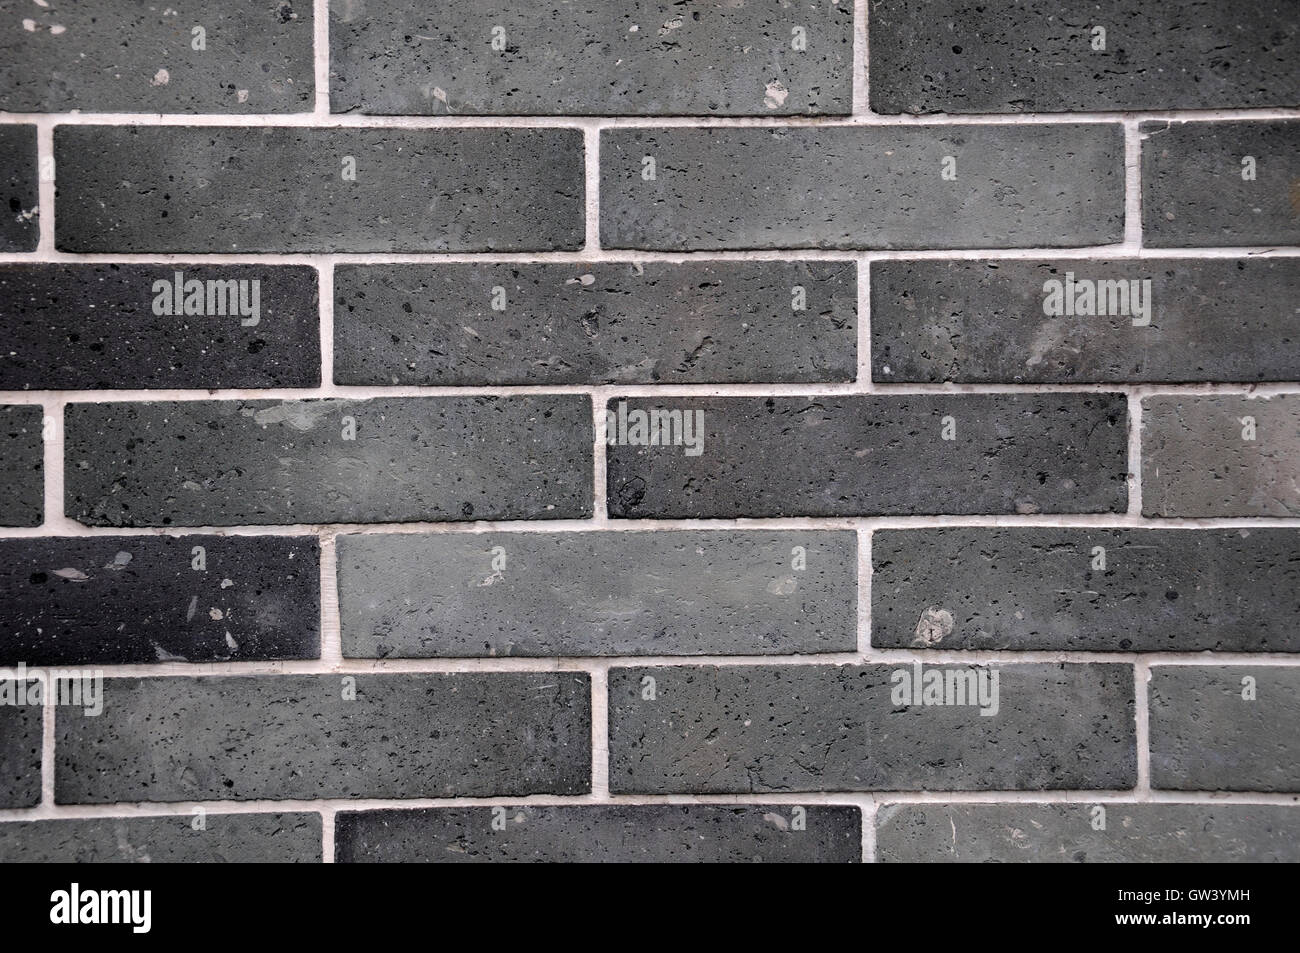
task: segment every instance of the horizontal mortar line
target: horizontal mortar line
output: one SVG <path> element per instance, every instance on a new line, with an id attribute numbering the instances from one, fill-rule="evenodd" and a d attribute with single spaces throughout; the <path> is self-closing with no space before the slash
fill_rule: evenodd
<path id="1" fill-rule="evenodd" d="M 896 384 L 882 381 L 836 383 L 569 384 L 537 385 L 316 385 L 300 388 L 284 388 L 29 390 L 0 391 L 0 404 L 40 404 L 59 401 L 72 404 L 244 401 L 342 400 L 353 401 L 430 397 L 582 396 L 592 398 L 706 398 L 930 396 L 1125 393 L 1141 397 L 1164 395 L 1265 397 L 1300 393 L 1300 382 L 1188 384 L 1136 383 L 970 383 Z M 874 389 L 868 394 L 863 388 L 868 382 Z"/>
<path id="2" fill-rule="evenodd" d="M 602 656 L 387 658 L 383 659 L 344 658 L 340 661 L 304 660 L 262 662 L 216 661 L 119 664 L 91 663 L 24 667 L 28 678 L 98 673 L 106 679 L 246 677 L 273 679 L 285 676 L 349 676 L 544 673 L 591 673 L 594 669 L 695 667 L 702 666 L 724 668 L 846 666 L 858 665 L 893 666 L 994 666 L 1080 664 L 1122 664 L 1131 666 L 1140 661 L 1156 666 L 1247 666 L 1300 669 L 1300 654 L 1194 651 L 1190 652 L 1090 652 L 1078 650 L 998 650 L 870 649 L 863 654 L 855 650 L 817 654 Z M 16 671 L 16 664 L 0 666 L 0 678 L 12 678 Z"/>
<path id="3" fill-rule="evenodd" d="M 545 252 L 476 252 L 374 253 L 322 252 L 169 253 L 67 252 L 0 253 L 0 265 L 77 264 L 307 265 L 311 266 L 338 265 L 474 264 L 483 265 L 540 264 L 624 264 L 653 263 L 675 264 L 754 261 L 843 263 L 908 260 L 1068 260 L 1100 258 L 1117 260 L 1242 258 L 1247 257 L 1287 258 L 1300 256 L 1300 247 L 1283 245 L 1194 248 L 1135 248 L 1122 242 L 1108 245 L 1092 246 L 979 249 L 776 249 L 671 251 L 612 249 Z"/>
<path id="4" fill-rule="evenodd" d="M 69 533 L 50 533 L 48 527 L 0 527 L 0 539 L 210 535 L 217 536 L 311 536 L 328 535 L 548 533 L 576 532 L 771 531 L 894 531 L 951 528 L 983 528 L 1070 529 L 1231 530 L 1300 529 L 1300 517 L 1251 516 L 1174 518 L 1115 512 L 1099 514 L 1006 514 L 831 517 L 773 517 L 710 519 L 609 519 L 607 523 L 587 520 L 544 520 L 303 524 L 255 524 L 224 526 L 90 526 L 69 520 Z"/>
<path id="5" fill-rule="evenodd" d="M 1013 803 L 1032 805 L 1104 803 L 1137 807 L 1152 804 L 1207 806 L 1300 806 L 1300 793 L 1156 790 L 1140 801 L 1132 790 L 1107 789 L 1092 791 L 1065 790 L 1057 791 L 854 791 L 789 793 L 544 795 L 425 798 L 336 798 L 281 800 L 150 802 L 120 802 L 108 804 L 53 804 L 30 808 L 0 809 L 0 823 L 22 821 L 133 818 L 187 816 L 199 808 L 209 815 L 340 812 L 441 808 L 626 806 L 771 805 L 861 806 L 863 801 L 874 801 L 877 805 L 942 804 L 967 805 Z"/>
<path id="6" fill-rule="evenodd" d="M 966 125 L 1048 125 L 1120 123 L 1126 120 L 1182 122 L 1252 121 L 1300 118 L 1300 107 L 1244 107 L 1224 109 L 1170 109 L 1013 113 L 852 114 L 719 116 L 697 115 L 649 115 L 555 114 L 551 115 L 489 114 L 457 115 L 373 115 L 338 111 L 323 117 L 313 111 L 260 114 L 113 112 L 0 112 L 0 124 L 47 123 L 53 125 L 267 127 L 431 129 L 484 128 L 725 128 L 951 126 Z"/>

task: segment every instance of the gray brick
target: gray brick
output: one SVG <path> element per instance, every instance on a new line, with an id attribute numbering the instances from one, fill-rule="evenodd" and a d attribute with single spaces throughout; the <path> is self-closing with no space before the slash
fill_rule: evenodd
<path id="1" fill-rule="evenodd" d="M 813 653 L 856 650 L 856 534 L 849 532 L 627 532 L 345 535 L 337 539 L 343 654 L 352 657 L 680 655 Z"/>
<path id="2" fill-rule="evenodd" d="M 761 397 L 610 400 L 607 410 L 618 418 L 607 439 L 640 439 L 635 411 L 681 410 L 682 427 L 671 435 L 680 438 L 686 422 L 702 423 L 702 445 L 644 446 L 624 442 L 607 447 L 608 506 L 611 516 L 630 518 L 712 518 L 894 514 L 1120 512 L 1126 507 L 1126 404 L 1122 394 L 1087 394 Z M 955 440 L 943 440 L 946 418 L 952 418 Z M 625 402 L 628 426 L 621 425 Z"/>
<path id="3" fill-rule="evenodd" d="M 852 381 L 856 376 L 856 265 L 852 262 L 591 263 L 573 264 L 487 264 L 341 266 L 335 270 L 335 380 L 342 384 L 467 385 L 535 384 Z M 494 295 L 504 295 L 505 311 L 493 310 Z M 797 297 L 807 310 L 793 310 Z"/>
<path id="4" fill-rule="evenodd" d="M 208 814 L 204 818 L 205 829 L 193 830 L 193 814 L 159 817 L 118 817 L 0 823 L 0 863 L 312 863 L 321 861 L 321 815 L 314 813 L 234 814 Z"/>
<path id="5" fill-rule="evenodd" d="M 39 526 L 43 520 L 43 408 L 39 405 L 0 405 L 0 446 L 4 447 L 0 459 L 0 526 Z"/>
<path id="6" fill-rule="evenodd" d="M 789 0 L 780 4 L 708 3 L 688 7 L 663 0 L 629 0 L 616 4 L 592 0 L 565 0 L 544 6 L 520 0 L 365 0 L 335 0 L 331 5 L 331 104 L 334 111 L 387 114 L 688 115 L 790 115 L 849 114 L 852 104 L 853 4 L 839 0 Z M 793 50 L 794 27 L 804 28 L 806 50 Z M 494 28 L 504 29 L 504 49 L 493 49 Z"/>
<path id="7" fill-rule="evenodd" d="M 69 404 L 66 411 L 65 512 L 88 525 L 216 525 L 577 518 L 590 515 L 592 507 L 592 416 L 590 399 L 579 395 L 393 398 L 372 400 L 238 401 Z M 347 417 L 355 422 L 355 440 L 346 439 Z"/>
<path id="8" fill-rule="evenodd" d="M 611 805 L 444 808 L 339 813 L 336 817 L 335 854 L 337 862 L 550 863 L 735 863 L 740 862 L 855 863 L 861 860 L 861 812 L 856 806 Z M 493 823 L 504 821 L 505 829 L 494 829 Z"/>
<path id="9" fill-rule="evenodd" d="M 603 247 L 676 250 L 804 248 L 975 248 L 1088 246 L 1120 241 L 1123 229 L 1123 145 L 1120 127 L 1110 124 L 850 127 L 606 129 L 601 132 L 601 239 Z M 956 181 L 940 178 L 946 156 L 956 159 Z M 655 181 L 643 180 L 645 156 L 655 158 Z"/>
<path id="10" fill-rule="evenodd" d="M 276 660 L 319 658 L 319 546 L 316 537 L 137 535 L 0 540 L 0 664 L 55 665 Z"/>
<path id="11" fill-rule="evenodd" d="M 77 252 L 398 252 L 563 250 L 580 248 L 584 237 L 584 185 L 582 131 L 570 129 L 446 129 L 61 126 L 54 131 L 59 183 L 56 199 L 59 249 Z M 355 181 L 343 179 L 348 156 L 356 159 Z"/>
<path id="12" fill-rule="evenodd" d="M 25 0 L 0 0 L 0 11 L 7 25 L 0 47 L 0 110 L 14 112 L 271 113 L 311 111 L 314 105 L 312 3 L 286 0 L 172 0 L 166 5 L 147 5 L 129 0 L 95 0 L 94 4 L 32 3 Z M 203 28 L 204 49 L 195 50 L 195 27 Z"/>
<path id="13" fill-rule="evenodd" d="M 56 799 L 61 803 L 386 797 L 518 796 L 543 793 L 565 795 L 587 793 L 590 787 L 590 683 L 586 673 L 555 672 L 535 673 L 489 673 L 106 679 L 103 714 L 90 718 L 77 708 L 56 708 Z M 344 699 L 350 681 L 355 683 L 355 700 Z"/>
<path id="14" fill-rule="evenodd" d="M 1293 621 L 1300 616 L 1300 530 L 1278 529 L 1127 530 L 947 528 L 875 532 L 872 539 L 872 645 L 877 647 L 994 650 L 1300 652 L 1300 634 Z M 1104 558 L 1104 569 L 1093 567 Z"/>
<path id="15" fill-rule="evenodd" d="M 872 378 L 884 382 L 966 382 L 975 383 L 1249 382 L 1300 380 L 1300 258 L 1180 259 L 1092 260 L 879 261 L 871 265 Z M 1103 280 L 1102 298 L 1094 304 L 1092 297 Z M 1065 297 L 1071 301 L 1071 314 L 1061 314 Z M 1084 315 L 1074 314 L 1073 303 L 1083 304 Z"/>
<path id="16" fill-rule="evenodd" d="M 1260 121 L 1141 123 L 1143 243 L 1150 247 L 1300 245 L 1300 121 Z M 1243 159 L 1248 156 L 1255 158 L 1254 180 L 1243 180 Z"/>
<path id="17" fill-rule="evenodd" d="M 314 268 L 297 266 L 248 265 L 25 264 L 0 266 L 0 389 L 309 387 L 320 384 L 318 278 Z M 170 288 L 190 288 L 192 314 L 185 316 Z M 153 290 L 159 281 L 170 282 L 168 289 Z M 156 314 L 179 309 L 179 314 Z"/>
<path id="18" fill-rule="evenodd" d="M 0 209 L 0 252 L 24 252 L 36 250 L 39 238 L 38 172 L 36 127 L 32 125 L 0 125 L 0 200 L 4 201 Z"/>
<path id="19" fill-rule="evenodd" d="M 872 110 L 883 113 L 986 113 L 1238 108 L 1300 105 L 1300 83 L 1293 65 L 1300 54 L 1300 30 L 1292 3 L 1281 0 L 1240 0 L 1230 3 L 1178 0 L 1144 3 L 1133 0 L 1095 0 L 1085 5 L 1052 0 L 985 0 L 976 6 L 953 0 L 917 4 L 901 0 L 871 0 L 869 30 Z M 1093 29 L 1105 29 L 1105 50 L 1093 50 Z"/>
<path id="20" fill-rule="evenodd" d="M 0 704 L 0 808 L 22 808 L 38 804 L 41 799 L 41 762 L 43 710 L 39 704 Z M 13 679 L 0 680 L 0 688 L 16 698 L 21 693 L 25 694 L 35 682 L 27 682 L 25 686 Z"/>
<path id="21" fill-rule="evenodd" d="M 1281 395 L 1270 397 L 1167 395 L 1145 398 L 1142 407 L 1142 505 L 1144 515 L 1165 517 L 1300 516 L 1300 487 L 1295 478 L 1300 469 L 1300 395 Z M 1254 439 L 1247 439 L 1250 425 L 1246 418 L 1254 420 Z"/>
<path id="22" fill-rule="evenodd" d="M 1247 863 L 1300 861 L 1300 807 L 1248 804 L 1134 804 L 1107 802 L 1103 804 L 886 804 L 877 812 L 877 859 L 882 862 L 1047 863 Z M 1104 808 L 1105 830 L 1094 830 L 1097 806 Z"/>
<path id="23" fill-rule="evenodd" d="M 1272 666 L 1157 666 L 1152 668 L 1148 688 L 1149 697 L 1151 784 L 1156 788 L 1184 790 L 1300 792 L 1300 668 Z"/>
<path id="24" fill-rule="evenodd" d="M 616 793 L 700 793 L 899 790 L 1130 789 L 1136 781 L 1133 669 L 1125 664 L 1062 664 L 1002 665 L 985 670 L 986 690 L 997 672 L 997 713 L 986 717 L 979 706 L 894 705 L 894 674 L 908 684 L 915 671 L 910 665 L 668 667 L 611 669 L 609 673 L 610 790 Z M 981 670 L 966 665 L 924 670 L 955 673 L 954 678 L 977 678 Z M 647 701 L 648 679 L 653 678 L 654 699 Z"/>

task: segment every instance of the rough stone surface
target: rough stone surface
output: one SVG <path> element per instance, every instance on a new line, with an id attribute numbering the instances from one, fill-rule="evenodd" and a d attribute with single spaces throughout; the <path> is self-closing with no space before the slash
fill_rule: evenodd
<path id="1" fill-rule="evenodd" d="M 38 188 L 37 138 L 35 125 L 7 125 L 0 125 L 0 253 L 34 251 L 37 246 L 40 232 Z"/>
<path id="2" fill-rule="evenodd" d="M 311 387 L 320 384 L 318 275 L 311 267 L 260 265 L 142 265 L 112 264 L 0 265 L 0 389 Z M 157 314 L 177 308 L 173 287 L 188 288 L 191 306 L 202 314 Z M 154 291 L 156 281 L 170 284 Z"/>
<path id="3" fill-rule="evenodd" d="M 1300 245 L 1300 120 L 1197 122 L 1147 122 L 1140 125 L 1142 160 L 1142 223 L 1144 244 L 1153 247 Z M 1243 179 L 1243 160 L 1248 156 L 1254 159 L 1254 179 Z M 1293 30 L 1300 21 L 1292 17 Z"/>
<path id="4" fill-rule="evenodd" d="M 382 114 L 693 115 L 793 115 L 848 114 L 852 107 L 853 4 L 844 0 L 792 0 L 778 4 L 748 4 L 719 0 L 687 5 L 656 0 L 562 0 L 545 6 L 522 0 L 364 0 L 333 0 L 331 7 L 331 108 L 336 112 L 357 111 Z M 807 48 L 797 51 L 795 28 L 802 28 Z"/>
<path id="5" fill-rule="evenodd" d="M 1284 517 L 1300 515 L 1300 486 L 1296 476 L 1300 471 L 1300 395 L 1281 395 L 1265 398 L 1224 395 L 1207 396 L 1167 395 L 1144 398 L 1142 408 L 1143 513 L 1148 516 L 1187 517 L 1265 516 Z"/>
<path id="6" fill-rule="evenodd" d="M 38 705 L 0 705 L 0 808 L 22 808 L 38 804 L 41 799 L 42 708 Z M 10 677 L 8 690 L 17 695 L 20 686 Z M 38 683 L 28 682 L 29 687 Z"/>
<path id="7" fill-rule="evenodd" d="M 345 535 L 337 543 L 343 650 L 348 657 L 531 656 L 773 654 L 855 651 L 857 602 L 856 534 L 849 532 L 689 532 L 626 532 Z"/>
<path id="8" fill-rule="evenodd" d="M 878 862 L 1057 863 L 1247 863 L 1300 861 L 1300 807 L 1253 804 L 1128 804 L 1107 801 L 1103 804 L 885 804 L 878 810 L 876 836 Z M 1104 809 L 1104 830 L 1094 830 L 1098 806 Z"/>
<path id="9" fill-rule="evenodd" d="M 1300 633 L 1294 623 L 1300 616 L 1300 529 L 1098 530 L 1018 528 L 947 528 L 875 532 L 872 537 L 872 643 L 875 647 L 992 650 L 1300 652 Z"/>
<path id="10" fill-rule="evenodd" d="M 1226 4 L 1212 0 L 1164 0 L 1158 3 L 1112 0 L 1075 4 L 1052 0 L 985 0 L 976 6 L 959 0 L 919 3 L 906 0 L 871 0 L 869 25 L 872 109 L 882 113 L 988 113 L 1292 107 L 1300 103 L 1300 79 L 1293 65 L 1300 56 L 1300 23 L 1290 0 L 1248 0 Z M 1094 49 L 1095 28 L 1104 28 L 1104 49 Z"/>
<path id="11" fill-rule="evenodd" d="M 368 400 L 242 401 L 70 404 L 66 411 L 65 506 L 68 515 L 88 525 L 212 525 L 576 518 L 591 514 L 592 418 L 590 399 L 579 395 L 389 398 Z M 356 439 L 345 439 L 352 420 Z"/>
<path id="12" fill-rule="evenodd" d="M 891 698 L 894 671 L 909 679 L 914 671 L 910 665 L 666 667 L 609 670 L 609 784 L 613 793 L 706 793 L 898 790 L 1129 789 L 1136 781 L 1133 668 L 1124 664 L 1059 664 L 998 665 L 998 710 L 987 717 L 974 705 L 895 705 Z M 978 672 L 969 666 L 932 666 L 931 671 Z"/>
<path id="13" fill-rule="evenodd" d="M 73 252 L 393 252 L 573 250 L 581 246 L 584 236 L 582 131 L 571 129 L 396 129 L 366 128 L 139 127 L 86 125 L 56 127 L 58 248 Z M 347 179 L 349 158 L 355 160 L 355 179 Z"/>
<path id="14" fill-rule="evenodd" d="M 1183 259 L 880 261 L 871 265 L 872 379 L 879 382 L 1056 383 L 1195 382 L 1268 382 L 1300 379 L 1300 258 Z M 1067 280 L 1075 281 L 1073 303 L 1082 303 L 1087 314 L 1045 314 L 1045 309 L 1057 310 L 1057 292 L 1064 298 Z M 1124 283 L 1103 285 L 1101 301 L 1090 302 L 1100 282 Z"/>
<path id="15" fill-rule="evenodd" d="M 334 280 L 335 380 L 343 384 L 449 385 L 852 381 L 856 376 L 856 265 L 852 262 L 742 262 L 392 265 L 337 267 Z"/>
<path id="16" fill-rule="evenodd" d="M 816 863 L 858 863 L 861 857 L 861 811 L 849 806 L 659 805 L 594 805 L 569 807 L 447 808 L 339 813 L 336 818 L 336 861 L 341 862 L 387 862 L 712 863 L 769 862 Z M 506 824 L 503 830 L 494 829 L 493 821 Z"/>
<path id="17" fill-rule="evenodd" d="M 21 539 L 0 540 L 0 665 L 72 665 L 301 659 L 319 657 L 320 575 L 317 537 L 136 535 L 112 537 Z"/>
<path id="18" fill-rule="evenodd" d="M 1300 668 L 1268 666 L 1171 666 L 1153 666 L 1149 683 L 1151 787 L 1182 790 L 1300 792 Z"/>
<path id="19" fill-rule="evenodd" d="M 77 708 L 56 708 L 55 799 L 60 803 L 394 797 L 569 795 L 587 793 L 590 785 L 590 683 L 585 672 L 491 673 L 106 679 L 103 714 L 88 718 Z"/>
<path id="20" fill-rule="evenodd" d="M 0 526 L 30 527 L 41 525 L 43 518 L 44 501 L 43 478 L 43 408 L 39 405 L 0 405 L 0 487 Z"/>
<path id="21" fill-rule="evenodd" d="M 321 862 L 322 816 L 316 813 L 226 814 L 206 813 L 203 830 L 193 830 L 193 814 L 159 817 L 99 818 L 0 823 L 0 863 L 294 863 Z"/>
<path id="22" fill-rule="evenodd" d="M 312 3 L 301 0 L 172 0 L 158 5 L 122 0 L 97 0 L 90 4 L 0 0 L 0 12 L 6 25 L 0 44 L 0 110 L 11 112 L 250 113 L 310 112 L 314 105 Z"/>
<path id="23" fill-rule="evenodd" d="M 1120 241 L 1123 230 L 1124 180 L 1122 131 L 1116 124 L 1091 124 L 761 128 L 614 128 L 600 132 L 601 239 L 602 247 L 675 250 L 807 248 L 983 248 L 1088 246 Z M 955 160 L 955 180 L 943 179 L 946 156 Z M 655 159 L 654 181 L 646 180 L 648 155 Z"/>
<path id="24" fill-rule="evenodd" d="M 611 399 L 607 406 L 622 418 L 621 404 L 626 403 L 628 426 L 617 424 L 615 439 L 639 439 L 632 414 L 638 410 L 681 410 L 683 425 L 693 411 L 704 414 L 701 453 L 688 457 L 689 445 L 650 446 L 622 443 L 606 447 L 609 515 L 626 518 L 715 518 L 892 514 L 1122 512 L 1126 504 L 1126 403 L 1122 394 L 1088 394 L 862 396 Z M 955 439 L 942 439 L 949 425 Z"/>

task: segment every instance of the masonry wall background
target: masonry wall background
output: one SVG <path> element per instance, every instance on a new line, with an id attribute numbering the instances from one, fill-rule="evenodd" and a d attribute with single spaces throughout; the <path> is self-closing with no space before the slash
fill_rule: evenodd
<path id="1" fill-rule="evenodd" d="M 0 860 L 1300 860 L 1300 3 L 783 0 L 768 2 L 567 2 L 0 0 L 0 467 L 0 666 L 103 671 L 103 713 L 55 703 L 0 705 Z M 998 674 L 998 709 L 898 702 L 896 672 Z M 629 442 L 622 415 L 657 409 L 702 414 L 701 451 Z M 159 282 L 204 289 L 190 311 Z"/>

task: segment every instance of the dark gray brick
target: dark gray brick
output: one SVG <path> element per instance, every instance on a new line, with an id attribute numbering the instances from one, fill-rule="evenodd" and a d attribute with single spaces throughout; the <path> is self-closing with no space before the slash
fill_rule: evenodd
<path id="1" fill-rule="evenodd" d="M 445 808 L 340 813 L 336 816 L 335 855 L 338 862 L 400 862 L 721 863 L 754 862 L 855 863 L 861 860 L 861 811 L 855 806 L 769 806 L 659 805 L 611 805 Z"/>
<path id="2" fill-rule="evenodd" d="M 87 525 L 214 525 L 578 518 L 592 511 L 592 415 L 589 397 L 574 395 L 543 396 L 394 398 L 369 400 L 229 401 L 69 404 L 66 411 L 67 445 L 65 461 L 66 512 Z M 348 418 L 355 422 L 355 440 L 344 439 Z"/>
<path id="3" fill-rule="evenodd" d="M 351 657 L 680 655 L 813 653 L 856 650 L 856 535 L 851 532 L 689 532 L 627 532 L 346 535 L 338 538 L 338 579 L 344 655 Z"/>
<path id="4" fill-rule="evenodd" d="M 601 239 L 603 247 L 676 250 L 804 248 L 973 248 L 1090 246 L 1120 241 L 1123 229 L 1123 145 L 1120 127 L 1111 124 L 846 127 L 607 129 L 601 132 Z M 956 181 L 940 177 L 947 155 L 956 159 Z M 655 181 L 643 180 L 645 156 L 655 158 Z"/>
<path id="5" fill-rule="evenodd" d="M 24 252 L 36 250 L 39 238 L 39 214 L 37 140 L 36 127 L 32 125 L 7 125 L 0 125 L 0 197 L 3 201 L 0 211 L 0 252 Z"/>
<path id="6" fill-rule="evenodd" d="M 7 25 L 0 47 L 0 110 L 13 112 L 270 113 L 311 111 L 314 105 L 312 4 L 303 0 L 171 0 L 165 5 L 142 4 L 133 0 L 95 0 L 94 4 L 33 3 L 28 0 L 0 0 L 0 11 Z"/>
<path id="7" fill-rule="evenodd" d="M 909 683 L 914 671 L 911 665 L 667 667 L 610 669 L 609 675 L 610 790 L 616 793 L 702 793 L 890 790 L 1131 789 L 1136 779 L 1133 669 L 1125 664 L 1062 664 L 1002 665 L 984 670 L 988 688 L 997 672 L 997 713 L 986 717 L 979 706 L 894 705 L 894 673 Z M 980 670 L 965 665 L 925 669 L 976 679 Z M 648 679 L 653 678 L 654 698 L 647 701 Z"/>
<path id="8" fill-rule="evenodd" d="M 872 644 L 877 647 L 996 650 L 1300 652 L 1300 633 L 1293 621 L 1300 616 L 1300 530 L 1276 529 L 1127 530 L 948 528 L 875 532 L 872 539 Z"/>
<path id="9" fill-rule="evenodd" d="M 396 252 L 565 250 L 581 247 L 585 235 L 582 131 L 570 129 L 445 129 L 60 126 L 54 132 L 58 160 L 57 243 L 61 250 L 79 252 Z M 356 159 L 355 181 L 344 180 L 346 158 Z"/>
<path id="10" fill-rule="evenodd" d="M 635 411 L 681 410 L 682 425 L 703 415 L 702 444 L 668 446 L 612 445 L 607 448 L 608 505 L 611 516 L 629 518 L 711 518 L 893 514 L 1114 512 L 1126 509 L 1126 403 L 1122 394 L 1087 394 L 762 397 L 609 400 L 608 408 L 621 422 L 625 402 L 629 425 L 610 428 L 608 440 L 638 439 Z M 948 417 L 955 429 L 953 441 L 942 439 Z"/>
<path id="11" fill-rule="evenodd" d="M 1300 472 L 1300 395 L 1281 395 L 1265 398 L 1224 395 L 1169 395 L 1144 398 L 1142 405 L 1142 506 L 1144 515 L 1169 517 L 1300 516 L 1300 488 L 1295 475 Z M 1245 439 L 1250 433 L 1253 420 L 1254 439 Z"/>
<path id="12" fill-rule="evenodd" d="M 1095 0 L 1085 5 L 1053 0 L 987 0 L 975 6 L 955 0 L 921 3 L 903 0 L 870 0 L 871 108 L 880 113 L 978 113 L 1235 108 L 1300 105 L 1300 85 L 1294 65 L 1300 54 L 1300 26 L 1291 0 L 1239 0 L 1233 3 L 1180 0 L 1144 3 L 1127 0 Z M 1105 29 L 1105 49 L 1093 50 L 1094 27 Z"/>
<path id="13" fill-rule="evenodd" d="M 872 379 L 885 382 L 1063 383 L 1162 382 L 1246 382 L 1300 380 L 1300 258 L 1227 259 L 884 261 L 871 264 Z M 1065 297 L 1085 307 L 1084 315 L 1061 313 Z M 1101 281 L 1123 283 L 1102 286 L 1101 301 L 1091 299 Z"/>
<path id="14" fill-rule="evenodd" d="M 1272 666 L 1158 666 L 1152 668 L 1148 688 L 1149 697 L 1151 784 L 1156 788 L 1184 790 L 1300 792 L 1300 668 Z"/>
<path id="15" fill-rule="evenodd" d="M 56 665 L 273 660 L 319 658 L 319 546 L 316 537 L 136 536 L 0 540 L 0 664 Z"/>
<path id="16" fill-rule="evenodd" d="M 0 863 L 294 863 L 321 862 L 321 815 L 314 813 L 278 813 L 274 814 L 206 814 L 202 831 L 193 829 L 196 815 L 75 819 L 0 823 Z"/>
<path id="17" fill-rule="evenodd" d="M 877 859 L 882 862 L 1095 863 L 1300 862 L 1300 807 L 1248 804 L 1134 804 L 1107 802 L 1103 804 L 886 804 L 877 812 Z M 1104 821 L 1105 829 L 1095 830 L 1093 824 Z"/>
<path id="18" fill-rule="evenodd" d="M 476 264 L 341 266 L 335 270 L 335 380 L 342 384 L 471 385 L 533 384 L 852 381 L 856 376 L 856 265 L 852 262 L 688 262 L 677 264 L 628 262 L 565 264 Z M 494 297 L 504 301 L 505 311 L 493 310 Z"/>
<path id="19" fill-rule="evenodd" d="M 850 113 L 852 102 L 853 48 L 853 4 L 844 0 L 789 0 L 780 4 L 709 3 L 690 6 L 657 0 L 629 0 L 616 4 L 594 0 L 567 0 L 544 6 L 522 0 L 364 0 L 333 0 L 331 7 L 331 102 L 333 110 L 386 114 L 693 115 L 805 115 Z M 803 28 L 807 49 L 794 50 L 796 26 Z M 492 47 L 495 28 L 505 32 L 496 34 L 505 49 Z"/>
<path id="20" fill-rule="evenodd" d="M 1150 247 L 1293 245 L 1300 243 L 1300 121 L 1142 122 L 1142 218 L 1144 243 Z M 1255 180 L 1243 180 L 1243 160 L 1248 156 L 1255 158 Z"/>
<path id="21" fill-rule="evenodd" d="M 39 526 L 43 520 L 44 497 L 43 478 L 43 408 L 39 405 L 0 405 L 0 439 L 4 450 L 0 458 L 0 526 Z"/>
<path id="22" fill-rule="evenodd" d="M 41 799 L 41 762 L 43 710 L 40 704 L 2 704 L 0 708 L 0 808 L 21 808 L 38 804 Z M 20 694 L 25 698 L 28 690 L 37 682 L 27 681 L 24 686 L 11 677 L 7 680 L 0 680 L 0 689 L 17 699 Z M 11 676 L 15 673 L 10 671 L 6 673 Z"/>
<path id="23" fill-rule="evenodd" d="M 585 673 L 556 672 L 534 673 L 486 673 L 106 679 L 103 714 L 90 718 L 77 708 L 56 708 L 56 798 L 60 803 L 385 797 L 520 796 L 542 793 L 565 795 L 587 793 L 590 788 L 590 681 Z M 355 683 L 355 699 L 345 700 L 349 682 Z"/>
<path id="24" fill-rule="evenodd" d="M 314 268 L 297 266 L 243 265 L 24 264 L 0 266 L 0 389 L 311 387 L 321 383 L 317 274 Z M 184 299 L 177 315 L 155 313 L 177 310 L 173 287 L 189 288 L 192 315 L 184 315 Z M 170 284 L 154 291 L 156 281 Z"/>

